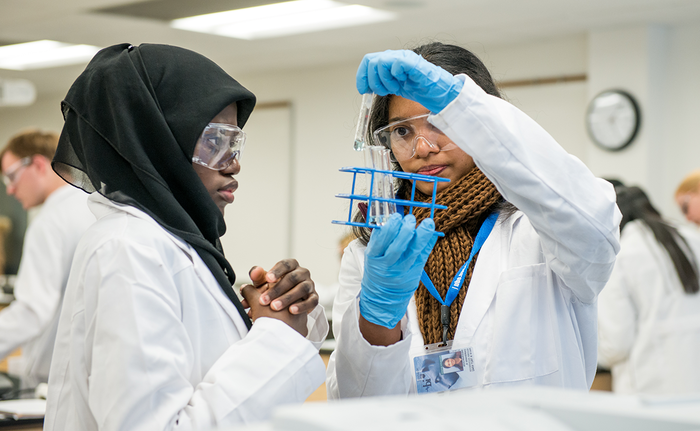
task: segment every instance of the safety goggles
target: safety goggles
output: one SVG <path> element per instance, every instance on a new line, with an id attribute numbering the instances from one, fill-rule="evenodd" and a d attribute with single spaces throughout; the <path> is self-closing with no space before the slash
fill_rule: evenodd
<path id="1" fill-rule="evenodd" d="M 374 141 L 378 145 L 382 145 L 391 149 L 394 156 L 398 161 L 402 161 L 410 159 L 415 156 L 418 141 L 422 139 L 430 148 L 439 149 L 439 151 L 447 151 L 458 148 L 453 142 L 436 127 L 427 121 L 429 114 L 423 114 L 421 115 L 394 122 L 373 132 Z"/>
<path id="2" fill-rule="evenodd" d="M 19 179 L 24 168 L 28 166 L 32 163 L 32 157 L 24 157 L 16 162 L 8 168 L 7 172 L 2 175 L 3 182 L 7 188 L 15 184 Z"/>
<path id="3" fill-rule="evenodd" d="M 210 123 L 204 130 L 195 148 L 192 161 L 213 170 L 222 170 L 227 168 L 236 160 L 240 162 L 241 153 L 245 145 L 246 135 L 239 127 L 227 124 L 219 123 Z"/>

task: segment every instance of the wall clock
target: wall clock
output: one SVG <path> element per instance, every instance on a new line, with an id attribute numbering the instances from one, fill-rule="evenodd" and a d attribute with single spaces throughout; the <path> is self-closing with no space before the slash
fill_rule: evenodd
<path id="1" fill-rule="evenodd" d="M 622 90 L 608 90 L 599 94 L 591 101 L 586 114 L 586 121 L 587 129 L 592 140 L 603 149 L 611 151 L 619 151 L 633 142 L 640 128 L 641 118 L 639 107 L 636 101 L 632 95 Z"/>

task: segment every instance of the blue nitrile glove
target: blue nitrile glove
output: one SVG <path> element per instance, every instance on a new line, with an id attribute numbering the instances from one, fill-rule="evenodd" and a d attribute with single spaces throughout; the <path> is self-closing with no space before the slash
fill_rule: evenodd
<path id="1" fill-rule="evenodd" d="M 365 253 L 365 263 L 360 295 L 360 313 L 369 322 L 389 328 L 394 328 L 406 312 L 410 300 L 418 286 L 423 269 L 436 242 L 435 227 L 433 219 L 426 219 L 416 228 L 416 218 L 410 214 L 404 217 L 395 212 L 381 229 L 375 229 L 372 234 Z"/>
<path id="2" fill-rule="evenodd" d="M 362 94 L 369 92 L 373 92 L 381 96 L 389 94 L 395 94 L 419 103 L 434 113 L 438 113 L 457 97 L 463 86 L 463 82 L 450 73 L 438 66 L 431 63 L 412 51 L 404 50 L 389 50 L 379 53 L 373 53 L 365 55 L 358 69 L 356 77 L 356 84 L 358 91 Z"/>

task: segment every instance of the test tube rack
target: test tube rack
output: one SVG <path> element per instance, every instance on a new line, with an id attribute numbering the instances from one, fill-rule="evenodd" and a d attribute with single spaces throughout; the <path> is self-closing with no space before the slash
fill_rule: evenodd
<path id="1" fill-rule="evenodd" d="M 345 167 L 340 169 L 340 172 L 347 172 L 353 174 L 351 194 L 337 194 L 336 197 L 350 200 L 348 215 L 347 221 L 332 220 L 332 224 L 338 224 L 371 228 L 381 228 L 381 226 L 368 221 L 369 217 L 365 217 L 365 223 L 352 222 L 352 212 L 355 201 L 366 201 L 369 209 L 373 202 L 390 202 L 396 204 L 397 212 L 403 212 L 403 207 L 409 207 L 409 213 L 413 213 L 413 207 L 430 208 L 431 213 L 429 217 L 434 218 L 434 212 L 438 209 L 447 209 L 447 206 L 435 204 L 438 182 L 449 182 L 450 180 L 446 178 L 402 172 L 403 171 L 389 171 L 363 167 Z M 394 198 L 385 198 L 373 196 L 374 184 L 374 178 L 377 173 L 391 176 L 391 177 L 409 180 L 412 183 L 410 200 Z M 432 183 L 432 197 L 431 202 L 415 202 L 416 181 Z M 358 194 L 355 190 L 358 174 L 369 174 L 370 178 L 369 195 Z M 435 232 L 439 236 L 444 236 L 443 232 Z"/>

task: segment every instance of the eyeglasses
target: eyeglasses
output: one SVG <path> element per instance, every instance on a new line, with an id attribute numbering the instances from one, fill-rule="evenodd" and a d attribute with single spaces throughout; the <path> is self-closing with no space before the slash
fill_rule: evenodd
<path id="1" fill-rule="evenodd" d="M 19 179 L 24 168 L 28 166 L 32 163 L 32 157 L 28 156 L 21 159 L 12 164 L 8 169 L 2 176 L 3 181 L 6 187 L 9 187 L 15 184 Z"/>
<path id="2" fill-rule="evenodd" d="M 222 123 L 210 123 L 204 130 L 195 148 L 192 161 L 213 170 L 222 170 L 227 168 L 236 160 L 240 162 L 241 153 L 244 147 L 246 139 L 246 135 L 239 127 Z"/>
<path id="3" fill-rule="evenodd" d="M 385 146 L 391 149 L 394 156 L 398 161 L 408 160 L 415 156 L 416 148 L 419 138 L 421 138 L 432 148 L 437 148 L 441 151 L 448 151 L 459 147 L 455 144 L 436 127 L 427 121 L 429 114 L 423 114 L 421 115 L 394 122 L 373 132 L 374 140 L 376 144 Z"/>

